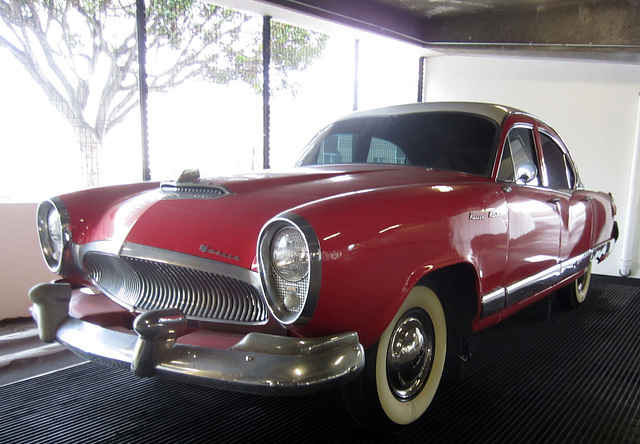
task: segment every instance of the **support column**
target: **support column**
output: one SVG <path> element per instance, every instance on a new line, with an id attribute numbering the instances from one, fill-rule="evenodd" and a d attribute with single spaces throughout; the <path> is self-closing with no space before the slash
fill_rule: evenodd
<path id="1" fill-rule="evenodd" d="M 270 168 L 270 81 L 269 70 L 271 58 L 271 17 L 265 16 L 263 19 L 263 168 L 267 169 Z"/>
<path id="2" fill-rule="evenodd" d="M 626 210 L 625 224 L 622 228 L 622 253 L 620 261 L 620 265 L 619 274 L 624 277 L 631 275 L 633 270 L 633 259 L 638 256 L 634 251 L 635 236 L 637 220 L 636 222 L 638 203 L 638 188 L 640 185 L 638 176 L 640 175 L 640 93 L 639 95 L 638 110 L 634 143 L 634 147 L 629 182 L 628 196 Z"/>
<path id="3" fill-rule="evenodd" d="M 148 107 L 147 103 L 148 95 L 148 90 L 146 64 L 146 8 L 144 0 L 136 0 L 136 25 L 137 47 L 139 70 L 138 80 L 139 84 L 139 94 L 141 125 L 142 164 L 142 175 L 143 181 L 151 181 L 151 176 L 149 157 L 148 130 Z"/>
<path id="4" fill-rule="evenodd" d="M 354 62 L 354 71 L 353 104 L 353 111 L 358 111 L 358 101 L 359 79 L 359 39 L 356 39 L 354 49 L 355 49 Z"/>

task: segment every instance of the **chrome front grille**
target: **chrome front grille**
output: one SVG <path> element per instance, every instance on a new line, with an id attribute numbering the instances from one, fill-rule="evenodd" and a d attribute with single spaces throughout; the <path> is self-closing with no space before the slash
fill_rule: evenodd
<path id="1" fill-rule="evenodd" d="M 222 275 L 165 263 L 93 252 L 84 256 L 85 267 L 94 283 L 107 295 L 131 309 L 142 311 L 169 308 L 179 308 L 188 318 L 238 323 L 263 323 L 267 321 L 268 311 L 264 301 L 256 288 L 246 282 Z"/>

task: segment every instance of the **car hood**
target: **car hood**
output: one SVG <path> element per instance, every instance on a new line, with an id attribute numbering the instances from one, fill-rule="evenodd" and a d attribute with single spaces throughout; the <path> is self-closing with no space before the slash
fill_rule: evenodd
<path id="1" fill-rule="evenodd" d="M 261 229 L 267 221 L 283 212 L 292 210 L 301 205 L 313 205 L 313 202 L 384 188 L 429 187 L 454 187 L 458 184 L 487 180 L 480 177 L 414 167 L 386 165 L 333 165 L 301 168 L 284 171 L 265 171 L 208 179 L 199 179 L 186 183 L 173 183 L 118 200 L 99 217 L 91 228 L 90 217 L 82 217 L 88 235 L 81 239 L 74 233 L 74 241 L 81 243 L 103 240 L 117 241 L 123 245 L 129 243 L 178 252 L 220 261 L 248 268 L 254 268 L 256 244 Z"/>

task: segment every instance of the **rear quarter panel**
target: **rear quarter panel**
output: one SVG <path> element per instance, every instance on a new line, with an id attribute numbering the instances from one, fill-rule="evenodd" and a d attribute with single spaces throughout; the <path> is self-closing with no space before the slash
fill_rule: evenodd
<path id="1" fill-rule="evenodd" d="M 595 247 L 611 239 L 614 227 L 616 210 L 611 199 L 610 195 L 602 192 L 586 192 L 590 200 L 592 216 L 592 239 L 591 246 Z"/>

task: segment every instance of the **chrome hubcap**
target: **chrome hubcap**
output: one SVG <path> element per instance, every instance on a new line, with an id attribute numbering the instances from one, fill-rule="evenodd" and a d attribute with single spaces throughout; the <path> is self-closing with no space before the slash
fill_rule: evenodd
<path id="1" fill-rule="evenodd" d="M 402 401 L 407 401 L 419 394 L 427 380 L 433 362 L 435 343 L 435 335 L 433 325 L 429 317 L 424 311 L 416 309 L 406 314 L 397 325 L 391 337 L 387 354 L 387 375 L 389 386 L 395 397 Z"/>
<path id="2" fill-rule="evenodd" d="M 585 276 L 581 276 L 583 277 L 579 278 L 576 284 L 577 284 L 577 289 L 579 293 L 582 293 L 583 291 L 585 286 L 586 278 Z"/>

